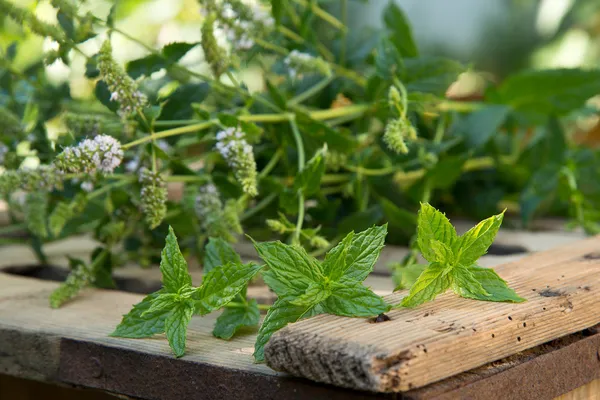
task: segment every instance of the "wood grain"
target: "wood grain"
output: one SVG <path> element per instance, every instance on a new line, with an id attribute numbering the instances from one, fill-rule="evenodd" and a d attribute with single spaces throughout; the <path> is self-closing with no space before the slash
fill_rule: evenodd
<path id="1" fill-rule="evenodd" d="M 365 320 L 322 315 L 290 325 L 274 335 L 265 349 L 266 362 L 275 369 L 318 381 L 355 389 L 383 392 L 405 391 L 426 385 L 594 325 L 600 321 L 600 310 L 597 306 L 600 297 L 600 236 L 532 255 L 515 262 L 496 267 L 497 272 L 528 302 L 517 304 L 477 302 L 459 298 L 450 293 L 438 297 L 435 301 L 413 309 L 394 310 L 389 313 L 391 321 L 375 324 Z M 390 304 L 397 304 L 407 292 L 403 291 L 385 297 Z"/>

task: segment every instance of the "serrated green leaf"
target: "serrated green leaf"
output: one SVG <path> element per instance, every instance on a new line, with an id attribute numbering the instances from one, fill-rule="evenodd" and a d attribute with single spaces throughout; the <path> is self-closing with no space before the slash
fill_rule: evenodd
<path id="1" fill-rule="evenodd" d="M 452 265 L 454 264 L 455 260 L 454 254 L 452 248 L 446 244 L 438 240 L 433 239 L 429 243 L 429 248 L 431 252 L 435 255 L 434 259 L 428 260 L 434 262 L 438 262 L 443 264 Z"/>
<path id="2" fill-rule="evenodd" d="M 187 327 L 191 319 L 194 312 L 194 306 L 188 303 L 183 302 L 177 304 L 172 311 L 167 316 L 164 323 L 165 327 L 165 331 L 169 344 L 173 351 L 176 357 L 180 357 L 184 355 L 186 346 L 186 341 Z"/>
<path id="3" fill-rule="evenodd" d="M 328 252 L 323 263 L 323 270 L 325 275 L 329 277 L 332 281 L 349 284 L 359 283 L 363 281 L 372 270 L 374 265 L 377 260 L 384 245 L 387 232 L 387 224 L 380 226 L 375 226 L 357 234 L 351 233 L 338 245 Z"/>
<path id="4" fill-rule="evenodd" d="M 259 330 L 255 345 L 254 357 L 257 362 L 264 361 L 264 347 L 274 333 L 289 324 L 297 321 L 303 317 L 312 316 L 311 310 L 315 307 L 313 306 L 296 306 L 289 303 L 282 299 L 278 298 L 270 308 Z"/>
<path id="5" fill-rule="evenodd" d="M 455 229 L 445 215 L 427 203 L 422 203 L 418 215 L 417 241 L 422 254 L 427 260 L 432 262 L 437 260 L 437 255 L 431 248 L 431 241 L 436 240 L 445 244 L 452 248 L 457 238 L 456 230 Z"/>
<path id="6" fill-rule="evenodd" d="M 403 299 L 400 305 L 404 307 L 414 307 L 434 299 L 438 295 L 443 293 L 452 285 L 452 279 L 447 266 L 437 263 L 432 263 L 425 269 L 411 288 L 408 296 Z"/>
<path id="7" fill-rule="evenodd" d="M 414 92 L 432 93 L 440 96 L 444 95 L 449 86 L 458 78 L 459 74 L 465 71 L 465 67 L 461 64 L 455 61 L 439 57 L 429 57 L 410 58 L 404 60 L 404 67 L 399 79 L 405 84 L 407 91 Z"/>
<path id="8" fill-rule="evenodd" d="M 427 267 L 427 264 L 420 264 L 416 263 L 408 266 L 394 269 L 393 274 L 393 278 L 394 282 L 397 286 L 395 287 L 394 291 L 405 289 L 410 289 L 414 284 L 422 273 Z"/>
<path id="9" fill-rule="evenodd" d="M 482 108 L 468 114 L 453 126 L 453 130 L 464 137 L 469 148 L 477 148 L 483 146 L 492 138 L 494 134 L 497 134 L 507 117 L 510 111 L 510 107 L 502 105 L 487 105 Z"/>
<path id="10" fill-rule="evenodd" d="M 453 290 L 454 288 L 455 293 L 463 297 L 477 300 L 503 302 L 512 302 L 519 303 L 527 300 L 517 295 L 518 294 L 513 290 L 507 284 L 493 269 L 476 266 L 470 266 L 468 269 L 473 276 L 481 285 L 488 295 L 484 296 L 468 287 L 463 286 L 459 287 L 454 285 Z"/>
<path id="11" fill-rule="evenodd" d="M 299 172 L 294 182 L 294 187 L 296 191 L 301 191 L 307 196 L 313 195 L 319 191 L 321 179 L 325 170 L 325 156 L 327 149 L 326 145 L 316 153 L 308 162 L 303 170 Z"/>
<path id="12" fill-rule="evenodd" d="M 418 52 L 416 43 L 413 37 L 412 29 L 404 12 L 391 0 L 383 11 L 383 18 L 386 26 L 391 33 L 390 39 L 403 57 L 418 57 Z"/>
<path id="13" fill-rule="evenodd" d="M 458 294 L 457 289 L 461 289 L 475 296 L 485 298 L 491 295 L 487 292 L 482 285 L 471 272 L 469 268 L 459 264 L 454 267 L 450 272 L 453 281 L 452 286 L 454 291 Z"/>
<path id="14" fill-rule="evenodd" d="M 289 302 L 294 305 L 301 306 L 307 306 L 314 305 L 323 301 L 329 297 L 332 293 L 330 289 L 324 287 L 320 284 L 315 283 L 311 283 L 310 285 L 303 294 L 293 299 L 290 299 Z"/>
<path id="15" fill-rule="evenodd" d="M 492 243 L 502 223 L 504 212 L 503 213 L 493 216 L 482 221 L 464 234 L 454 243 L 453 249 L 458 263 L 465 265 L 470 265 L 477 261 L 478 258 L 486 254 L 487 250 Z"/>
<path id="16" fill-rule="evenodd" d="M 162 69 L 167 67 L 167 63 L 162 56 L 155 54 L 151 54 L 149 55 L 129 62 L 126 67 L 126 71 L 133 79 L 137 79 L 142 76 L 148 77 L 154 73 L 159 71 Z"/>
<path id="17" fill-rule="evenodd" d="M 238 293 L 244 289 L 247 284 L 256 274 L 262 267 L 252 263 L 245 264 L 228 262 L 227 264 L 213 268 L 204 278 L 201 286 L 193 293 L 192 298 L 195 301 L 197 314 L 203 315 L 222 307 L 231 301 Z"/>
<path id="18" fill-rule="evenodd" d="M 124 315 L 122 321 L 110 335 L 115 337 L 138 338 L 143 338 L 152 336 L 161 333 L 165 332 L 165 321 L 167 316 L 172 310 L 161 310 L 154 313 L 142 315 L 150 308 L 152 300 L 164 292 L 160 290 L 147 296 L 140 302 L 133 306 L 132 310 L 128 314 Z"/>
<path id="19" fill-rule="evenodd" d="M 353 317 L 368 317 L 377 315 L 387 311 L 391 308 L 382 298 L 374 293 L 368 288 L 359 283 L 352 285 L 336 287 L 332 290 L 332 294 L 321 303 L 324 312 L 335 315 Z"/>
<path id="20" fill-rule="evenodd" d="M 147 315 L 157 313 L 166 312 L 174 308 L 177 303 L 178 295 L 174 293 L 162 293 L 157 296 L 151 300 L 151 303 L 149 308 L 141 314 L 142 319 Z"/>
<path id="21" fill-rule="evenodd" d="M 186 286 L 191 286 L 192 282 L 188 269 L 187 263 L 181 252 L 175 235 L 173 229 L 169 226 L 169 232 L 166 238 L 165 245 L 161 254 L 160 268 L 163 278 L 163 285 L 168 292 L 176 293 L 182 288 Z"/>
<path id="22" fill-rule="evenodd" d="M 259 255 L 269 267 L 269 270 L 263 273 L 263 277 L 267 285 L 280 297 L 297 297 L 304 293 L 312 282 L 321 282 L 323 274 L 320 263 L 313 257 L 308 255 L 302 247 L 284 244 L 279 241 L 273 242 L 253 243 Z"/>
<path id="23" fill-rule="evenodd" d="M 220 238 L 216 238 L 210 237 L 205 250 L 203 269 L 204 274 L 206 274 L 216 267 L 224 265 L 228 263 L 237 263 L 241 264 L 241 258 L 235 251 L 228 242 Z"/>
<path id="24" fill-rule="evenodd" d="M 240 329 L 244 327 L 253 327 L 258 325 L 260 318 L 260 312 L 256 300 L 252 299 L 243 307 L 237 307 L 233 308 L 226 307 L 221 315 L 217 319 L 213 331 L 213 335 L 216 337 L 227 340 L 234 336 L 235 333 Z"/>

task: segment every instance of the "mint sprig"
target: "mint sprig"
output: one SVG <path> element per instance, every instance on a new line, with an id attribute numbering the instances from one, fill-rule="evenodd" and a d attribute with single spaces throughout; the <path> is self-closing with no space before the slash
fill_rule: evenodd
<path id="1" fill-rule="evenodd" d="M 328 252 L 323 263 L 309 255 L 301 246 L 283 244 L 279 242 L 254 243 L 257 252 L 270 268 L 262 273 L 264 281 L 277 294 L 278 299 L 268 312 L 259 331 L 255 347 L 254 357 L 258 361 L 264 361 L 264 347 L 273 333 L 290 323 L 295 322 L 303 318 L 323 313 L 352 317 L 365 317 L 374 316 L 389 310 L 390 306 L 379 296 L 366 287 L 362 283 L 371 271 L 384 245 L 384 240 L 387 233 L 387 225 L 373 227 L 357 234 L 351 232 L 335 247 Z"/>
<path id="2" fill-rule="evenodd" d="M 517 295 L 492 269 L 484 268 L 477 265 L 476 261 L 487 252 L 495 237 L 502 222 L 504 213 L 493 216 L 482 221 L 461 236 L 457 235 L 455 229 L 445 215 L 427 203 L 422 203 L 418 217 L 417 242 L 423 256 L 429 263 L 411 287 L 409 294 L 398 306 L 407 307 L 414 307 L 433 299 L 450 288 L 458 295 L 467 298 L 478 300 L 505 302 L 521 302 L 526 300 Z"/>
<path id="3" fill-rule="evenodd" d="M 163 277 L 163 288 L 156 292 L 146 297 L 124 316 L 122 321 L 111 335 L 120 337 L 135 338 L 142 338 L 165 332 L 170 346 L 177 357 L 183 356 L 185 352 L 187 327 L 193 314 L 205 315 L 222 307 L 228 303 L 245 288 L 249 281 L 262 267 L 251 263 L 243 265 L 238 257 L 231 258 L 227 263 L 216 265 L 224 258 L 214 258 L 216 264 L 212 264 L 208 273 L 204 276 L 201 286 L 193 287 L 187 263 L 181 252 L 173 229 L 169 226 L 169 231 L 161 257 L 160 269 Z"/>

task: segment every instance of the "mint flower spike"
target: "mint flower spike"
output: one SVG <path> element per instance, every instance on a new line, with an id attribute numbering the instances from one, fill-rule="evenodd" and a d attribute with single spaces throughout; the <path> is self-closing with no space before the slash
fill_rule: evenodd
<path id="1" fill-rule="evenodd" d="M 168 194 L 165 185 L 164 181 L 158 173 L 154 173 L 146 168 L 141 168 L 139 176 L 139 180 L 142 185 L 140 194 L 141 200 L 141 209 L 150 228 L 153 229 L 157 227 L 162 222 L 166 215 L 167 211 L 166 203 Z"/>
<path id="2" fill-rule="evenodd" d="M 215 237 L 219 237 L 230 242 L 236 242 L 235 234 L 240 234 L 242 231 L 239 220 L 238 210 L 236 206 L 236 201 L 232 199 L 228 201 L 224 206 L 221 200 L 219 191 L 213 183 L 207 183 L 199 188 L 197 196 L 195 200 L 195 212 L 200 222 L 203 229 L 207 232 L 208 236 Z"/>
<path id="3" fill-rule="evenodd" d="M 238 128 L 228 128 L 217 133 L 217 143 L 215 147 L 233 170 L 236 178 L 241 185 L 244 192 L 252 197 L 258 195 L 257 184 L 257 178 L 256 163 L 254 157 L 252 146 L 245 140 L 245 134 Z"/>
<path id="4" fill-rule="evenodd" d="M 389 149 L 399 154 L 407 154 L 409 150 L 406 144 L 406 140 L 413 141 L 417 140 L 417 134 L 415 129 L 407 118 L 401 117 L 396 119 L 390 120 L 386 126 L 383 139 Z"/>
<path id="5" fill-rule="evenodd" d="M 49 24 L 37 18 L 31 10 L 15 6 L 10 0 L 0 0 L 0 15 L 9 17 L 20 24 L 25 25 L 33 32 L 42 37 L 49 37 L 60 43 L 65 43 L 67 40 L 65 33 L 55 25 Z"/>
<path id="6" fill-rule="evenodd" d="M 306 73 L 313 72 L 318 72 L 325 76 L 331 76 L 331 69 L 328 63 L 320 57 L 315 57 L 310 54 L 301 52 L 297 50 L 292 50 L 284 60 L 284 62 L 288 68 L 288 74 L 292 79 L 296 79 Z"/>
<path id="7" fill-rule="evenodd" d="M 111 93 L 110 101 L 119 101 L 120 108 L 118 113 L 122 118 L 126 118 L 142 110 L 147 103 L 147 99 L 145 95 L 139 91 L 136 83 L 112 57 L 112 47 L 108 39 L 103 44 L 100 50 L 98 60 L 98 68 L 102 79 L 107 85 Z"/>
<path id="8" fill-rule="evenodd" d="M 85 173 L 92 174 L 96 173 L 109 174 L 122 163 L 124 153 L 118 140 L 108 135 L 99 135 L 92 139 L 86 139 L 74 147 L 68 147 L 64 149 L 62 153 L 58 155 L 54 163 L 57 169 L 66 173 Z"/>

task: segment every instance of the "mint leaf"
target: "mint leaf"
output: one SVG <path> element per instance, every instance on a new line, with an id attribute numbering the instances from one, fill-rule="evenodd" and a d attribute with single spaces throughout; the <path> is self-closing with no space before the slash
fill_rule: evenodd
<path id="1" fill-rule="evenodd" d="M 189 301 L 185 302 L 176 303 L 176 304 L 172 311 L 165 320 L 165 331 L 170 346 L 177 358 L 183 356 L 185 352 L 187 327 L 194 312 L 194 305 Z"/>
<path id="2" fill-rule="evenodd" d="M 260 318 L 260 312 L 256 300 L 252 299 L 242 307 L 226 307 L 221 315 L 217 319 L 213 331 L 213 335 L 216 337 L 227 340 L 231 338 L 241 327 L 250 327 L 258 325 Z"/>
<path id="3" fill-rule="evenodd" d="M 471 265 L 480 257 L 486 254 L 487 250 L 492 243 L 502 223 L 504 212 L 503 213 L 493 216 L 482 221 L 464 234 L 455 242 L 453 247 L 457 258 L 457 262 L 466 265 Z"/>
<path id="4" fill-rule="evenodd" d="M 308 255 L 302 247 L 286 245 L 278 241 L 274 242 L 256 243 L 254 245 L 259 255 L 271 269 L 262 274 L 265 281 L 269 286 L 280 297 L 285 297 L 289 296 L 296 297 L 304 293 L 312 282 L 320 282 L 322 279 L 322 268 L 319 262 L 313 257 Z"/>
<path id="5" fill-rule="evenodd" d="M 214 268 L 229 263 L 241 263 L 241 258 L 233 249 L 229 243 L 222 239 L 210 237 L 205 249 L 205 254 L 203 267 L 205 275 Z"/>
<path id="6" fill-rule="evenodd" d="M 182 254 L 172 227 L 169 227 L 169 232 L 166 238 L 166 243 L 161 255 L 160 269 L 163 276 L 163 285 L 169 293 L 177 293 L 179 289 L 185 286 L 191 286 L 192 282 L 191 277 L 188 272 L 187 263 Z"/>
<path id="7" fill-rule="evenodd" d="M 481 285 L 488 295 L 484 296 L 468 287 L 463 286 L 459 287 L 455 285 L 453 289 L 457 294 L 463 297 L 478 300 L 504 302 L 513 302 L 517 303 L 525 301 L 525 299 L 518 296 L 516 292 L 507 285 L 507 284 L 493 269 L 476 266 L 471 266 L 467 268 L 472 275 Z"/>
<path id="8" fill-rule="evenodd" d="M 325 155 L 327 151 L 327 145 L 325 144 L 323 148 L 317 151 L 313 157 L 308 162 L 304 168 L 298 174 L 294 182 L 294 190 L 303 192 L 307 196 L 317 193 L 319 189 L 322 176 L 325 170 Z"/>
<path id="9" fill-rule="evenodd" d="M 192 298 L 195 302 L 196 312 L 203 315 L 220 308 L 231 301 L 238 293 L 244 289 L 246 285 L 256 274 L 262 267 L 252 263 L 244 264 L 234 263 L 230 263 L 217 267 L 211 270 L 204 278 L 201 286 L 192 294 Z"/>
<path id="10" fill-rule="evenodd" d="M 311 310 L 312 310 L 314 306 L 296 306 L 281 299 L 277 299 L 268 312 L 259 330 L 255 346 L 254 357 L 257 362 L 264 361 L 264 347 L 270 338 L 275 332 L 289 324 L 297 321 L 303 317 L 312 316 Z"/>
<path id="11" fill-rule="evenodd" d="M 114 337 L 137 338 L 143 338 L 152 336 L 164 332 L 165 320 L 171 310 L 162 310 L 151 313 L 145 313 L 151 306 L 152 300 L 158 297 L 164 291 L 160 290 L 147 296 L 140 302 L 133 306 L 133 308 L 128 314 L 124 315 L 122 321 L 110 335 Z M 141 314 L 145 314 L 143 318 Z"/>
<path id="12" fill-rule="evenodd" d="M 306 289 L 305 293 L 296 298 L 289 300 L 290 304 L 301 306 L 306 306 L 313 305 L 319 303 L 327 298 L 331 295 L 331 291 L 329 288 L 325 288 L 320 284 L 315 283 L 311 283 L 307 289 Z"/>
<path id="13" fill-rule="evenodd" d="M 359 283 L 347 286 L 337 287 L 332 290 L 332 294 L 322 303 L 323 311 L 327 313 L 341 316 L 356 317 L 368 317 L 377 315 L 387 311 L 391 308 L 382 298 L 374 293 L 368 288 Z"/>
<path id="14" fill-rule="evenodd" d="M 411 288 L 408 296 L 403 299 L 400 306 L 407 307 L 414 307 L 428 301 L 432 300 L 438 295 L 446 291 L 452 283 L 452 279 L 447 266 L 439 263 L 432 263 L 425 269 Z"/>
<path id="15" fill-rule="evenodd" d="M 424 258 L 431 262 L 437 261 L 437 255 L 431 248 L 431 241 L 436 240 L 452 247 L 457 238 L 455 229 L 445 215 L 427 203 L 422 203 L 418 214 L 417 241 L 422 254 Z"/>
<path id="16" fill-rule="evenodd" d="M 457 289 L 461 289 L 474 296 L 478 296 L 482 298 L 487 298 L 491 295 L 485 289 L 482 285 L 475 277 L 471 272 L 469 268 L 459 264 L 453 268 L 450 272 L 453 281 L 452 285 L 455 292 L 460 295 L 457 291 Z"/>
<path id="17" fill-rule="evenodd" d="M 402 56 L 407 58 L 418 57 L 418 52 L 416 44 L 413 36 L 412 29 L 405 14 L 394 2 L 390 1 L 384 11 L 383 16 L 386 27 L 392 32 L 390 38 Z"/>
<path id="18" fill-rule="evenodd" d="M 454 254 L 451 248 L 446 244 L 438 240 L 432 240 L 430 243 L 430 250 L 434 257 L 431 261 L 436 262 L 448 264 L 454 264 L 455 258 Z"/>
<path id="19" fill-rule="evenodd" d="M 387 224 L 380 226 L 375 226 L 357 234 L 351 233 L 339 244 L 328 253 L 323 263 L 323 269 L 325 274 L 333 281 L 350 284 L 364 281 L 372 270 L 374 265 L 378 258 L 383 247 L 387 233 Z"/>
<path id="20" fill-rule="evenodd" d="M 151 300 L 151 303 L 149 308 L 141 314 L 142 319 L 147 315 L 156 313 L 167 312 L 171 310 L 177 301 L 178 295 L 173 293 L 162 293 L 157 296 Z"/>
<path id="21" fill-rule="evenodd" d="M 403 267 L 395 268 L 393 274 L 393 279 L 397 286 L 394 291 L 405 289 L 410 289 L 414 284 L 422 272 L 426 269 L 428 265 L 424 264 L 413 264 Z"/>

